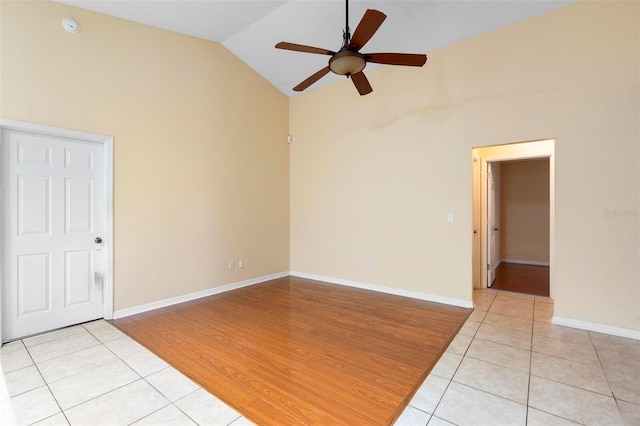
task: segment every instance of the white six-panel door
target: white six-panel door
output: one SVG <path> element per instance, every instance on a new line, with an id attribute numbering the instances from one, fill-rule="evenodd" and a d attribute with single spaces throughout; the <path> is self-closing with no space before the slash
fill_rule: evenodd
<path id="1" fill-rule="evenodd" d="M 103 146 L 99 144 L 6 130 L 3 140 L 8 140 L 8 194 L 4 197 L 9 206 L 8 228 L 5 232 L 8 249 L 6 266 L 8 281 L 5 285 L 3 326 L 7 335 L 3 335 L 4 341 L 103 317 L 103 275 L 105 271 L 105 260 L 102 249 L 105 227 L 105 196 Z"/>

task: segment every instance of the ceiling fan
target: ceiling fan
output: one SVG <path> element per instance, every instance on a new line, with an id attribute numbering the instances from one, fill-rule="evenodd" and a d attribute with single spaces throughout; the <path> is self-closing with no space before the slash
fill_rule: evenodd
<path id="1" fill-rule="evenodd" d="M 303 91 L 331 71 L 337 74 L 346 76 L 352 80 L 360 95 L 365 95 L 372 92 L 372 88 L 363 71 L 367 62 L 391 65 L 416 66 L 421 68 L 426 62 L 427 56 L 423 54 L 389 53 L 360 53 L 360 51 L 376 32 L 387 17 L 384 13 L 373 9 L 368 9 L 356 28 L 352 37 L 350 33 L 348 21 L 349 7 L 348 0 L 346 0 L 346 25 L 343 31 L 343 43 L 339 51 L 335 52 L 330 50 L 287 42 L 276 43 L 275 47 L 280 49 L 311 53 L 331 56 L 328 65 L 312 75 L 293 88 L 294 91 Z"/>

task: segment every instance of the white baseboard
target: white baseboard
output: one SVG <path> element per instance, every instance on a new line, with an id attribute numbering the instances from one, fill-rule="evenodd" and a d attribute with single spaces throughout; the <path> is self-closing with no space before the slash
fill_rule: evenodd
<path id="1" fill-rule="evenodd" d="M 501 259 L 501 262 L 508 263 L 522 264 L 526 265 L 539 266 L 549 266 L 550 264 L 549 262 L 535 261 L 519 259 Z"/>
<path id="2" fill-rule="evenodd" d="M 221 293 L 291 275 L 297 277 L 304 278 L 368 290 L 450 305 L 466 308 L 473 308 L 472 302 L 464 300 L 393 288 L 367 283 L 348 280 L 332 277 L 293 271 L 284 271 L 277 273 L 258 277 L 226 285 L 154 302 L 114 311 L 112 319 L 117 319 L 146 312 Z M 639 340 L 640 340 L 640 331 L 610 326 L 567 318 L 555 316 L 551 319 L 553 324 Z"/>
<path id="3" fill-rule="evenodd" d="M 320 281 L 368 290 L 384 293 L 407 297 L 422 300 L 434 302 L 461 307 L 466 308 L 473 308 L 473 303 L 470 301 L 428 294 L 424 293 L 392 288 L 373 284 L 348 280 L 332 277 L 305 273 L 303 272 L 291 271 L 290 274 L 292 276 Z"/>
<path id="4" fill-rule="evenodd" d="M 175 297 L 114 311 L 113 315 L 113 319 L 117 319 L 146 312 L 153 310 L 213 295 L 256 284 L 290 275 L 289 271 L 277 273 L 258 277 L 222 286 L 208 289 Z"/>
<path id="5" fill-rule="evenodd" d="M 570 327 L 585 330 L 597 332 L 606 334 L 640 340 L 640 331 L 610 326 L 601 324 L 554 316 L 552 319 L 552 324 Z"/>

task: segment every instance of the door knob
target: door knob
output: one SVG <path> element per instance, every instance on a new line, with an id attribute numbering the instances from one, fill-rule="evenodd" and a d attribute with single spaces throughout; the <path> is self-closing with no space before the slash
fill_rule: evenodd
<path id="1" fill-rule="evenodd" d="M 101 244 L 103 240 L 100 237 L 96 237 L 94 241 L 95 241 L 96 244 Z"/>
<path id="2" fill-rule="evenodd" d="M 499 228 L 498 227 L 494 227 L 493 230 L 495 231 L 499 231 Z"/>

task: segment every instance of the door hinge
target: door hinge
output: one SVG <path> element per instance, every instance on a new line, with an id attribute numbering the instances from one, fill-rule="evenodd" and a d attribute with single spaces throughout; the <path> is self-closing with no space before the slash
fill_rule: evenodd
<path id="1" fill-rule="evenodd" d="M 491 266 L 488 262 L 487 264 L 487 270 L 490 270 L 491 268 Z"/>

